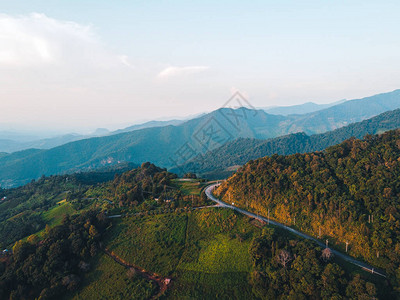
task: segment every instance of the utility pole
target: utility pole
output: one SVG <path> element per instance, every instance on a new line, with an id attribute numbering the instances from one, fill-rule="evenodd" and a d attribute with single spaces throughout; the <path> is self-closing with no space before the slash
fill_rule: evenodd
<path id="1" fill-rule="evenodd" d="M 294 226 L 296 223 L 296 217 L 294 217 Z"/>
<path id="2" fill-rule="evenodd" d="M 377 258 L 379 258 L 379 251 L 377 251 Z"/>
<path id="3" fill-rule="evenodd" d="M 371 223 L 371 215 L 369 215 L 368 218 L 368 223 Z"/>
<path id="4" fill-rule="evenodd" d="M 326 248 L 328 248 L 328 239 L 326 239 Z"/>
<path id="5" fill-rule="evenodd" d="M 318 238 L 322 237 L 321 236 L 321 227 L 319 227 L 319 231 Z"/>
<path id="6" fill-rule="evenodd" d="M 346 242 L 346 254 L 348 251 L 348 246 L 349 242 L 347 240 Z"/>
<path id="7" fill-rule="evenodd" d="M 267 216 L 268 222 L 268 226 L 270 224 L 269 219 L 269 207 L 268 209 L 268 218 Z"/>

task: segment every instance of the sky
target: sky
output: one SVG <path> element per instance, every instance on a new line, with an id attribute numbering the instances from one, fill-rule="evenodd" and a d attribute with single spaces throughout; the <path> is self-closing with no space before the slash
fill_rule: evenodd
<path id="1" fill-rule="evenodd" d="M 400 88 L 400 21 L 398 17 L 400 1 L 217 1 L 186 1 L 24 0 L 10 1 L 0 0 L 0 129 L 25 129 L 58 130 L 82 132 L 100 127 L 115 129 L 151 119 L 181 117 L 219 109 L 236 90 L 242 92 L 255 107 L 298 104 L 306 102 L 327 103 L 344 99 L 360 98 Z"/>

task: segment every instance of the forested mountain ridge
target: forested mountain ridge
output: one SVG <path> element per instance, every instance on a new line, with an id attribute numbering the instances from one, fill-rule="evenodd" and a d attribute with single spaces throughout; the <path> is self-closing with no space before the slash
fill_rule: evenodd
<path id="1" fill-rule="evenodd" d="M 175 179 L 175 175 L 148 162 L 139 167 L 117 175 L 110 180 L 109 174 L 93 173 L 45 177 L 19 188 L 0 191 L 1 210 L 0 226 L 5 222 L 17 222 L 24 218 L 20 204 L 37 219 L 25 219 L 26 225 L 35 225 L 34 221 L 41 220 L 40 227 L 31 232 L 23 232 L 17 237 L 8 230 L 0 230 L 2 247 L 16 241 L 8 253 L 0 255 L 0 299 L 9 299 L 108 299 L 125 298 L 151 299 L 163 292 L 166 299 L 198 298 L 216 299 L 222 294 L 234 299 L 279 299 L 294 296 L 300 298 L 327 299 L 347 297 L 352 299 L 356 297 L 389 299 L 393 292 L 385 280 L 368 274 L 361 270 L 351 270 L 325 250 L 309 241 L 293 236 L 278 228 L 274 229 L 264 224 L 228 209 L 211 207 L 206 208 L 201 196 L 202 180 Z M 143 269 L 158 276 L 159 280 L 172 279 L 173 284 L 165 284 L 168 290 L 158 290 L 155 280 L 143 275 Z"/>
<path id="2" fill-rule="evenodd" d="M 270 217 L 316 237 L 329 240 L 329 244 L 343 250 L 348 241 L 350 254 L 364 259 L 374 265 L 385 269 L 393 284 L 398 288 L 400 284 L 400 200 L 400 130 L 395 130 L 379 135 L 367 135 L 364 140 L 352 138 L 338 145 L 327 148 L 326 151 L 284 156 L 274 155 L 249 162 L 219 187 L 216 193 L 225 200 L 231 199 L 236 205 L 256 211 L 266 217 L 269 212 Z"/>
<path id="3" fill-rule="evenodd" d="M 228 174 L 234 171 L 228 171 L 229 167 L 242 165 L 251 160 L 274 154 L 285 155 L 315 151 L 319 151 L 339 143 L 351 137 L 362 138 L 368 134 L 375 134 L 395 129 L 400 128 L 400 109 L 383 113 L 375 117 L 328 132 L 309 136 L 304 133 L 297 133 L 267 140 L 263 140 L 248 138 L 241 138 L 226 143 L 222 146 L 194 159 L 180 168 L 183 170 L 193 172 L 212 178 Z M 171 170 L 178 172 L 180 170 Z"/>
<path id="4" fill-rule="evenodd" d="M 85 274 L 92 270 L 93 266 L 98 264 L 96 257 L 103 255 L 102 236 L 111 223 L 111 219 L 106 217 L 108 213 L 125 210 L 137 215 L 145 215 L 185 211 L 189 206 L 197 204 L 201 206 L 207 204 L 200 199 L 200 195 L 185 196 L 173 181 L 177 176 L 148 162 L 138 167 L 119 174 L 121 170 L 102 172 L 93 172 L 45 177 L 21 187 L 13 189 L 0 189 L 0 299 L 54 299 L 62 295 L 67 299 L 71 299 L 75 291 L 86 282 L 82 283 Z M 133 274 L 128 282 L 123 271 L 122 277 L 113 279 L 125 281 L 123 289 L 132 288 L 131 280 L 137 284 L 138 279 L 143 286 L 136 287 L 135 292 L 155 289 L 151 283 Z M 164 201 L 167 197 L 173 201 Z M 144 298 L 134 293 L 135 297 Z M 2 252 L 7 247 L 8 251 Z"/>
<path id="5" fill-rule="evenodd" d="M 340 104 L 346 101 L 347 100 L 342 100 L 331 103 L 325 104 L 317 104 L 313 102 L 307 102 L 302 104 L 289 106 L 281 106 L 263 108 L 265 109 L 263 110 L 270 114 L 284 115 L 285 116 L 293 114 L 303 114 L 315 112 L 324 109 Z"/>
<path id="6" fill-rule="evenodd" d="M 4 187 L 18 186 L 45 175 L 69 173 L 79 170 L 89 170 L 108 165 L 117 164 L 121 162 L 132 162 L 138 164 L 149 161 L 166 168 L 170 168 L 188 162 L 187 155 L 180 161 L 180 154 L 183 146 L 190 145 L 189 150 L 194 156 L 216 148 L 227 142 L 241 137 L 254 138 L 268 138 L 275 137 L 290 133 L 303 131 L 309 134 L 323 132 L 337 128 L 350 122 L 362 120 L 388 110 L 400 107 L 400 89 L 392 92 L 356 100 L 349 101 L 311 114 L 283 116 L 268 114 L 261 110 L 255 110 L 242 107 L 237 109 L 222 108 L 203 116 L 185 122 L 177 126 L 153 127 L 109 136 L 86 139 L 73 142 L 47 150 L 25 150 L 16 154 L 11 154 L 0 157 L 0 185 Z"/>
<path id="7" fill-rule="evenodd" d="M 361 121 L 372 117 L 387 111 L 398 109 L 400 104 L 400 90 L 396 90 L 388 93 L 384 93 L 360 99 L 350 100 L 323 110 L 308 114 L 303 115 L 289 126 L 289 129 L 287 133 L 298 132 L 304 132 L 308 134 L 314 134 L 321 133 L 339 128 L 349 124 Z M 310 130 L 307 128 L 314 128 L 314 130 Z"/>
<path id="8" fill-rule="evenodd" d="M 95 172 L 78 173 L 70 175 L 43 177 L 36 181 L 32 181 L 26 185 L 12 189 L 0 189 L 0 248 L 4 248 L 18 240 L 42 229 L 49 220 L 43 216 L 43 212 L 60 207 L 59 203 L 68 198 L 69 199 L 81 196 L 91 187 L 114 179 L 117 174 L 123 173 L 135 167 L 133 164 L 122 164 L 115 167 L 102 169 Z M 77 204 L 65 203 L 67 211 L 71 212 L 73 206 L 80 206 L 83 204 Z"/>

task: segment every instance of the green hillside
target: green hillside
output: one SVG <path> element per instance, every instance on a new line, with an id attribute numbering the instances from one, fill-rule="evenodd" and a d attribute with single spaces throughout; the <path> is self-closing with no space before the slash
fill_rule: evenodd
<path id="1" fill-rule="evenodd" d="M 400 242 L 398 238 L 400 234 L 399 211 L 400 179 L 400 131 L 396 130 L 375 136 L 369 135 L 364 140 L 350 139 L 338 145 L 327 148 L 324 152 L 318 152 L 285 156 L 274 155 L 252 161 L 243 166 L 238 172 L 221 185 L 217 192 L 226 201 L 229 197 L 241 206 L 246 207 L 263 215 L 270 214 L 271 218 L 293 226 L 315 237 L 320 236 L 323 240 L 329 239 L 331 245 L 344 251 L 346 242 L 350 244 L 349 253 L 356 257 L 360 257 L 374 265 L 386 269 L 391 279 L 392 284 L 398 287 L 400 283 Z"/>
<path id="2" fill-rule="evenodd" d="M 331 146 L 342 142 L 351 137 L 362 138 L 368 134 L 375 134 L 398 128 L 400 128 L 400 109 L 383 113 L 375 117 L 328 132 L 309 136 L 304 133 L 298 133 L 272 139 L 264 140 L 245 138 L 241 138 L 230 142 L 197 158 L 181 167 L 182 170 L 198 173 L 211 179 L 224 177 L 234 172 L 226 170 L 232 166 L 242 165 L 251 160 L 274 154 L 285 155 L 315 151 L 319 151 Z M 178 172 L 178 169 L 172 169 L 172 171 Z"/>
<path id="3" fill-rule="evenodd" d="M 21 185 L 45 175 L 62 174 L 82 170 L 90 170 L 109 165 L 113 165 L 123 162 L 132 162 L 138 164 L 146 161 L 150 161 L 164 167 L 170 168 L 182 165 L 197 155 L 217 148 L 229 141 L 239 138 L 255 138 L 262 139 L 271 138 L 297 132 L 304 132 L 308 134 L 321 133 L 375 116 L 380 113 L 400 107 L 400 89 L 393 92 L 356 100 L 348 101 L 329 108 L 308 114 L 283 116 L 268 114 L 261 110 L 223 108 L 176 126 L 155 127 L 102 137 L 86 139 L 70 143 L 47 150 L 28 150 L 0 157 L 0 186 L 9 187 Z"/>
<path id="4" fill-rule="evenodd" d="M 239 299 L 253 299 L 299 297 L 325 299 L 360 296 L 387 299 L 392 296 L 393 289 L 387 286 L 387 281 L 369 274 L 358 268 L 353 268 L 337 258 L 323 259 L 321 247 L 296 237 L 281 229 L 271 227 L 228 209 L 204 206 L 208 204 L 200 193 L 204 182 L 196 179 L 186 180 L 176 179 L 174 175 L 150 163 L 145 163 L 140 167 L 115 176 L 112 180 L 104 182 L 101 176 L 95 173 L 45 177 L 17 189 L 1 190 L 1 197 L 7 197 L 2 203 L 2 221 L 0 225 L 17 220 L 32 230 L 28 231 L 18 230 L 18 236 L 7 230 L 0 230 L 9 245 L 15 241 L 12 253 L 0 256 L 0 299 L 52 299 L 60 297 L 64 299 L 149 299 L 160 296 L 164 299 L 178 299 L 193 298 L 212 299 L 224 297 Z M 282 254 L 288 254 L 288 260 L 284 263 L 279 259 Z M 172 281 L 165 285 L 166 279 Z"/>

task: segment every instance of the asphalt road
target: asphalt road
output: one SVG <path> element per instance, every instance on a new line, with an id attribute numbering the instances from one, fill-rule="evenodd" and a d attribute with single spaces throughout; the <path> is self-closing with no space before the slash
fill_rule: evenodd
<path id="1" fill-rule="evenodd" d="M 264 217 L 247 211 L 232 205 L 226 203 L 220 200 L 213 196 L 212 191 L 218 184 L 214 184 L 209 186 L 205 190 L 206 196 L 211 200 L 215 202 L 220 206 L 232 209 L 250 217 L 255 218 L 284 229 L 291 232 L 296 235 L 306 239 L 311 240 L 316 243 L 324 249 L 326 245 L 318 240 L 308 235 L 294 229 L 278 222 L 268 219 Z M 331 248 L 330 247 L 331 252 L 336 256 L 341 258 L 352 264 L 372 273 L 386 278 L 385 272 L 365 263 L 357 260 L 345 254 Z"/>

